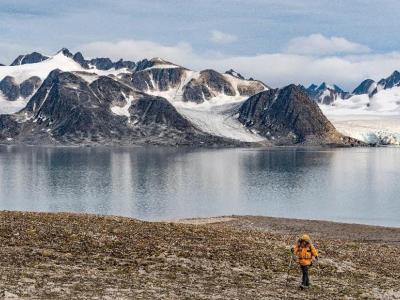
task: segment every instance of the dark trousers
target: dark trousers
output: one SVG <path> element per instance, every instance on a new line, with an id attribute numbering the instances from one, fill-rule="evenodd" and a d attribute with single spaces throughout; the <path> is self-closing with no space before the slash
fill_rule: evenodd
<path id="1" fill-rule="evenodd" d="M 309 268 L 309 266 L 299 266 L 301 267 L 302 275 L 302 285 L 305 286 L 309 286 L 310 284 L 308 272 Z"/>

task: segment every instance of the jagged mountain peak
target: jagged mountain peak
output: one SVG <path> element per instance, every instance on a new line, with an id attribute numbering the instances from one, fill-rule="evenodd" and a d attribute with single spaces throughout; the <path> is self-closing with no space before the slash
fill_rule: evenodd
<path id="1" fill-rule="evenodd" d="M 400 83 L 400 72 L 396 70 L 391 74 L 391 75 L 386 78 L 381 79 L 378 83 L 378 85 L 376 89 L 374 90 L 373 94 L 377 93 L 380 89 L 388 89 L 392 88 Z"/>
<path id="2" fill-rule="evenodd" d="M 306 89 L 307 90 L 314 91 L 319 87 L 315 84 L 313 83 L 309 85 Z"/>
<path id="3" fill-rule="evenodd" d="M 347 92 L 346 92 L 341 88 L 335 84 L 327 84 L 326 82 L 322 82 L 319 86 L 312 84 L 307 88 L 305 88 L 305 90 L 310 97 L 310 98 L 319 103 L 325 104 L 329 104 L 333 103 L 336 99 L 340 98 L 341 99 L 345 99 L 349 97 L 351 95 Z"/>
<path id="4" fill-rule="evenodd" d="M 151 62 L 155 64 L 171 64 L 171 63 L 159 57 L 154 57 L 150 59 Z"/>
<path id="5" fill-rule="evenodd" d="M 65 48 L 61 48 L 58 52 L 57 50 L 57 54 L 63 54 L 64 56 L 71 57 L 72 59 L 73 55 L 69 50 L 70 49 L 68 49 L 64 47 Z"/>
<path id="6" fill-rule="evenodd" d="M 322 82 L 318 88 L 316 89 L 319 90 L 325 90 L 327 89 L 336 91 L 340 92 L 344 92 L 343 91 L 338 85 L 334 84 L 327 84 L 326 82 Z"/>
<path id="7" fill-rule="evenodd" d="M 374 90 L 376 88 L 377 84 L 374 80 L 370 79 L 365 79 L 353 90 L 352 94 L 355 95 L 359 95 L 366 94 L 370 95 Z"/>
<path id="8" fill-rule="evenodd" d="M 297 143 L 308 143 L 312 144 L 329 143 L 335 143 L 339 144 L 343 143 L 343 137 L 336 131 L 334 127 L 323 114 L 316 103 L 310 99 L 302 86 L 292 84 L 283 88 L 270 90 L 259 93 L 249 98 L 240 108 L 239 121 L 248 128 L 255 130 L 260 134 L 271 140 L 284 144 Z"/>
<path id="9" fill-rule="evenodd" d="M 172 67 L 174 68 L 179 66 L 171 62 L 166 60 L 159 57 L 153 57 L 155 58 L 148 59 L 144 59 L 138 62 L 137 62 L 135 71 L 140 71 L 151 68 L 156 67 L 170 68 Z"/>
<path id="10" fill-rule="evenodd" d="M 241 75 L 241 74 L 237 72 L 233 69 L 231 69 L 227 71 L 226 70 L 225 74 L 228 74 L 237 78 L 241 79 L 245 79 L 245 77 Z"/>
<path id="11" fill-rule="evenodd" d="M 38 52 L 35 51 L 29 54 L 21 55 L 19 55 L 11 64 L 11 66 L 23 65 L 26 64 L 37 63 L 45 60 L 49 58 L 50 57 L 45 56 Z"/>
<path id="12" fill-rule="evenodd" d="M 319 85 L 318 90 L 321 90 L 326 89 L 331 87 L 325 82 L 323 82 Z"/>

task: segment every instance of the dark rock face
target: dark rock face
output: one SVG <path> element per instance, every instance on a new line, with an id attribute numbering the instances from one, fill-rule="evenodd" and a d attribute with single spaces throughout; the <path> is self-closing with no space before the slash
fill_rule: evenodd
<path id="1" fill-rule="evenodd" d="M 60 53 L 61 53 L 65 56 L 72 58 L 73 56 L 73 54 L 69 51 L 70 50 L 66 48 L 62 48 L 62 49 L 57 52 Z"/>
<path id="2" fill-rule="evenodd" d="M 146 91 L 154 89 L 154 87 L 152 84 L 150 75 L 152 75 L 148 72 L 136 72 L 131 75 L 126 76 L 125 80 L 128 80 L 132 86 L 136 89 L 140 91 Z"/>
<path id="3" fill-rule="evenodd" d="M 255 95 L 251 97 L 240 107 L 239 116 L 239 121 L 247 127 L 258 132 L 258 133 L 279 144 L 314 143 L 318 144 L 323 143 L 342 143 L 341 136 L 330 122 L 323 114 L 316 103 L 310 99 L 301 86 L 290 85 L 282 89 L 269 90 Z"/>
<path id="4" fill-rule="evenodd" d="M 156 64 L 153 61 L 145 59 L 142 60 L 138 62 L 137 62 L 135 70 L 137 71 L 141 71 L 154 66 Z"/>
<path id="5" fill-rule="evenodd" d="M 20 95 L 24 98 L 26 98 L 30 96 L 39 88 L 41 84 L 41 80 L 39 77 L 35 76 L 32 77 L 24 81 L 20 84 L 19 89 Z"/>
<path id="6" fill-rule="evenodd" d="M 381 79 L 378 83 L 378 85 L 382 86 L 384 89 L 388 89 L 393 87 L 399 84 L 400 82 L 400 72 L 398 71 L 394 71 L 390 76 L 384 79 Z"/>
<path id="7" fill-rule="evenodd" d="M 101 70 L 108 70 L 114 67 L 114 65 L 112 61 L 108 58 L 94 58 L 96 59 L 92 59 L 88 62 L 93 65 L 98 69 Z"/>
<path id="8" fill-rule="evenodd" d="M 136 63 L 131 61 L 125 61 L 121 59 L 115 63 L 113 62 L 108 58 L 96 58 L 91 60 L 87 62 L 93 65 L 98 69 L 103 70 L 109 70 L 113 68 L 117 69 L 126 68 L 130 70 L 134 69 L 136 65 Z"/>
<path id="9" fill-rule="evenodd" d="M 212 91 L 225 94 L 230 96 L 234 96 L 235 95 L 235 91 L 233 87 L 230 82 L 225 79 L 221 74 L 213 70 L 205 70 L 200 73 L 200 81 L 201 81 L 207 85 L 210 89 Z"/>
<path id="10" fill-rule="evenodd" d="M 76 52 L 73 57 L 74 62 L 75 61 L 83 67 L 83 68 L 88 69 L 89 67 L 88 63 L 87 62 L 84 58 L 82 54 L 80 53 L 82 52 Z"/>
<path id="11" fill-rule="evenodd" d="M 109 77 L 105 76 L 101 76 L 96 80 L 92 82 L 89 86 L 90 88 L 98 99 L 108 105 L 115 105 L 124 106 L 126 103 L 126 99 L 131 93 L 132 95 L 132 90 L 128 87 L 116 81 Z"/>
<path id="12" fill-rule="evenodd" d="M 223 94 L 233 96 L 236 94 L 235 90 L 230 82 L 221 74 L 213 70 L 205 70 L 200 72 L 199 78 L 193 79 L 184 87 L 183 92 L 183 101 L 190 101 L 198 103 L 205 102 L 203 101 L 208 100 L 217 94 Z"/>
<path id="13" fill-rule="evenodd" d="M 14 101 L 21 97 L 26 98 L 32 95 L 36 89 L 40 86 L 41 82 L 40 77 L 34 76 L 24 81 L 20 84 L 16 83 L 14 77 L 7 76 L 0 81 L 0 91 L 5 95 L 6 99 L 10 101 Z"/>
<path id="14" fill-rule="evenodd" d="M 210 99 L 212 96 L 209 89 L 205 86 L 196 82 L 196 80 L 192 80 L 184 87 L 183 94 L 183 100 L 189 102 L 201 103 L 205 101 L 205 99 Z"/>
<path id="15" fill-rule="evenodd" d="M 242 79 L 244 80 L 245 78 L 239 73 L 232 69 L 229 70 L 224 73 L 227 74 L 228 74 L 237 78 Z"/>
<path id="16" fill-rule="evenodd" d="M 12 63 L 11 66 L 21 65 L 26 64 L 37 63 L 45 60 L 49 58 L 37 52 L 32 52 L 31 54 L 23 55 L 18 56 Z"/>
<path id="17" fill-rule="evenodd" d="M 245 81 L 238 77 L 234 76 L 238 82 L 237 83 L 237 89 L 238 95 L 229 78 L 233 75 L 223 75 L 213 70 L 205 70 L 200 72 L 200 76 L 198 78 L 190 80 L 183 88 L 183 101 L 188 101 L 197 103 L 201 103 L 214 97 L 222 94 L 230 96 L 249 96 L 253 95 L 264 90 L 265 86 L 259 81 Z"/>
<path id="18" fill-rule="evenodd" d="M 137 71 L 132 74 L 130 80 L 130 84 L 136 89 L 144 92 L 149 90 L 151 91 L 155 90 L 162 91 L 166 91 L 172 88 L 177 88 L 180 84 L 185 73 L 185 68 L 160 68 L 146 69 L 141 71 Z"/>
<path id="19" fill-rule="evenodd" d="M 260 92 L 264 90 L 266 86 L 264 84 L 257 80 L 252 80 L 254 81 L 249 81 L 245 84 L 238 84 L 237 87 L 238 91 L 241 96 L 251 96 Z"/>
<path id="20" fill-rule="evenodd" d="M 361 83 L 360 85 L 356 87 L 352 93 L 354 95 L 370 94 L 371 93 L 373 89 L 371 88 L 375 85 L 375 81 L 371 79 L 367 79 L 362 82 Z"/>
<path id="21" fill-rule="evenodd" d="M 184 69 L 182 68 L 169 68 L 163 69 L 159 68 L 159 69 L 155 68 L 157 69 L 152 69 L 150 70 L 153 80 L 155 83 L 155 88 L 161 91 L 165 91 L 171 88 L 176 88 L 181 82 L 181 80 L 184 74 Z"/>
<path id="22" fill-rule="evenodd" d="M 0 91 L 2 91 L 2 92 L 8 100 L 13 101 L 17 100 L 19 96 L 19 85 L 16 83 L 14 78 L 10 76 L 5 76 L 0 82 Z"/>
<path id="23" fill-rule="evenodd" d="M 129 129 L 126 125 L 127 118 L 113 114 L 110 109 L 110 103 L 114 100 L 108 96 L 118 94 L 114 86 L 108 85 L 112 79 L 106 78 L 101 78 L 91 83 L 91 87 L 80 77 L 68 72 L 63 72 L 56 70 L 50 73 L 38 91 L 31 99 L 26 107 L 26 111 L 33 114 L 33 119 L 37 121 L 29 126 L 35 125 L 35 131 L 45 127 L 50 130 L 52 138 L 60 142 L 89 140 L 92 141 L 109 140 L 114 137 L 117 138 L 128 134 Z M 108 94 L 101 93 L 108 90 Z M 96 89 L 96 94 L 92 89 Z"/>
<path id="24" fill-rule="evenodd" d="M 114 63 L 115 70 L 116 69 L 126 68 L 130 70 L 134 70 L 136 66 L 136 63 L 132 61 L 126 61 L 121 59 Z"/>
<path id="25" fill-rule="evenodd" d="M 18 122 L 16 117 L 12 115 L 0 115 L 0 141 L 3 140 L 12 139 L 17 136 L 20 132 L 22 125 Z"/>
<path id="26" fill-rule="evenodd" d="M 155 97 L 147 95 L 143 95 L 136 101 L 132 105 L 129 110 L 131 115 L 131 120 L 135 123 L 146 125 L 157 124 L 164 125 L 177 130 L 184 131 L 189 130 L 194 131 L 194 127 L 189 121 L 179 114 L 175 108 L 165 99 L 161 97 Z"/>
<path id="27" fill-rule="evenodd" d="M 116 62 L 112 62 L 111 59 L 107 58 L 95 58 L 90 60 L 86 60 L 82 54 L 81 52 L 76 52 L 72 57 L 76 62 L 80 64 L 83 68 L 88 69 L 90 68 L 89 64 L 90 64 L 96 67 L 97 69 L 102 70 L 109 70 L 113 68 L 117 69 L 126 68 L 130 70 L 134 69 L 136 65 L 135 62 L 129 61 L 125 61 L 121 59 Z M 71 53 L 67 50 L 66 55 L 70 57 Z"/>

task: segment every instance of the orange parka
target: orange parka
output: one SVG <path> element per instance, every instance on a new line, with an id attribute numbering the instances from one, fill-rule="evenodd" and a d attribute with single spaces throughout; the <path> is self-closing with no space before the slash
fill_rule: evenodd
<path id="1" fill-rule="evenodd" d="M 306 243 L 304 247 L 300 242 L 294 246 L 293 251 L 294 255 L 296 255 L 298 259 L 298 263 L 302 266 L 310 266 L 312 262 L 313 257 L 317 257 L 318 256 L 318 252 L 316 248 L 310 243 Z"/>

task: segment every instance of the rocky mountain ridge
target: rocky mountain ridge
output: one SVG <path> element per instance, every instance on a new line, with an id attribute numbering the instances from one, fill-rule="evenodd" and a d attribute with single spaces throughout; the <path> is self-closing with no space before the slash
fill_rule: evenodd
<path id="1" fill-rule="evenodd" d="M 21 109 L 10 114 L 0 115 L 0 143 L 48 144 L 120 144 L 207 145 L 244 145 L 255 141 L 259 144 L 274 145 L 313 144 L 356 145 L 357 141 L 351 140 L 338 133 L 314 103 L 301 88 L 293 85 L 277 90 L 272 90 L 260 81 L 245 78 L 233 70 L 223 73 L 210 69 L 194 71 L 159 58 L 134 62 L 121 60 L 114 62 L 106 58 L 85 59 L 80 52 L 73 54 L 63 47 L 56 55 L 40 61 L 45 56 L 27 55 L 30 59 L 21 58 L 16 66 L 0 68 L 0 75 L 9 72 L 15 76 L 7 75 L 1 78 L 0 87 L 4 101 L 25 103 Z"/>
<path id="2" fill-rule="evenodd" d="M 366 79 L 361 82 L 352 92 L 345 91 L 336 85 L 329 85 L 324 82 L 319 86 L 312 84 L 308 87 L 304 88 L 310 97 L 315 101 L 319 103 L 329 105 L 333 103 L 337 100 L 344 100 L 348 99 L 353 96 L 360 95 L 367 95 L 371 97 L 378 93 L 379 91 L 384 90 L 392 89 L 392 88 L 400 86 L 400 72 L 396 70 L 391 75 L 376 82 L 375 80 L 371 79 Z"/>
<path id="3" fill-rule="evenodd" d="M 329 85 L 324 82 L 322 84 L 318 86 L 314 84 L 312 84 L 307 88 L 305 89 L 308 94 L 312 99 L 318 103 L 330 105 L 328 104 L 331 104 L 338 99 L 347 99 L 350 95 L 349 93 L 344 91 L 339 87 L 336 85 Z"/>

